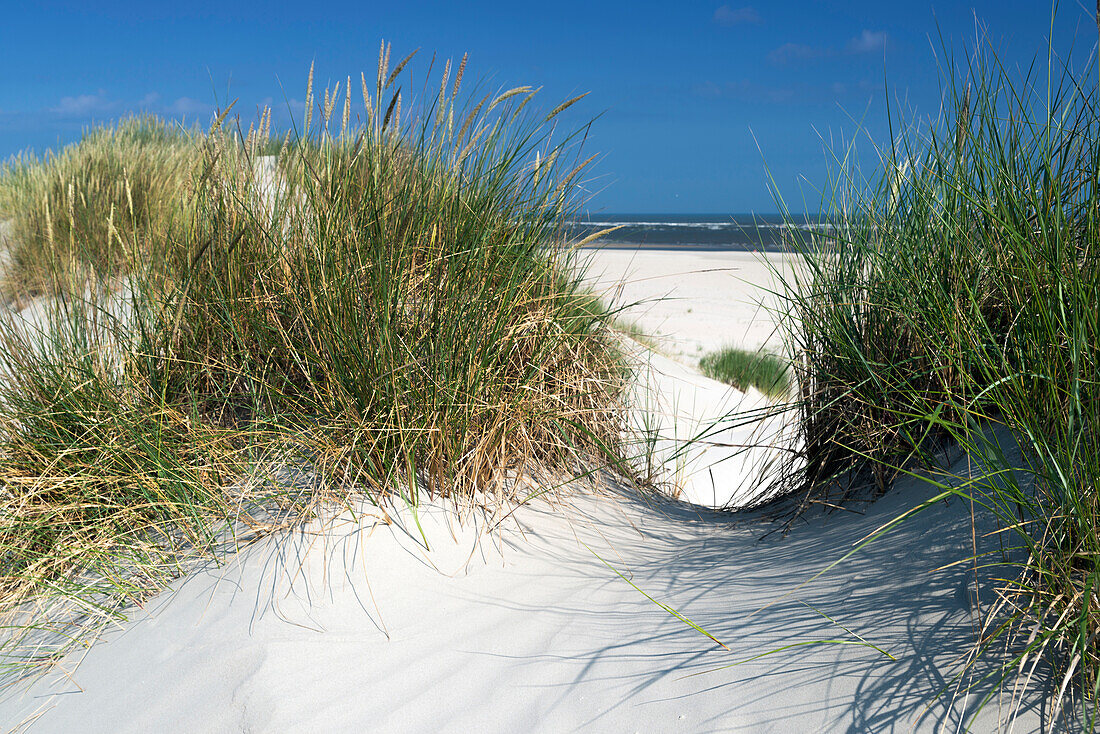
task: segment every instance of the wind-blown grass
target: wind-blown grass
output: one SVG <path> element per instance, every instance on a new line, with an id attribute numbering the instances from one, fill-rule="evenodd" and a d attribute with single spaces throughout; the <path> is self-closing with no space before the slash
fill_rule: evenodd
<path id="1" fill-rule="evenodd" d="M 699 368 L 708 377 L 723 382 L 743 391 L 751 387 L 758 389 L 771 397 L 778 398 L 784 397 L 788 394 L 790 380 L 787 366 L 776 356 L 763 352 L 756 352 L 728 347 L 705 355 L 700 359 Z"/>
<path id="2" fill-rule="evenodd" d="M 604 314 L 580 288 L 565 238 L 586 161 L 579 158 L 580 134 L 563 135 L 554 128 L 561 104 L 548 114 L 536 111 L 529 87 L 459 98 L 465 59 L 452 75 L 447 62 L 435 93 L 415 104 L 402 99 L 399 82 L 406 59 L 390 70 L 388 46 L 382 47 L 377 79 L 352 92 L 350 79 L 314 99 L 311 70 L 304 127 L 291 139 L 272 145 L 267 114 L 246 136 L 232 137 L 218 121 L 190 152 L 198 162 L 165 226 L 109 227 L 106 251 L 58 247 L 56 227 L 28 257 L 59 296 L 44 302 L 47 315 L 38 332 L 16 317 L 6 326 L 7 351 L 25 356 L 4 363 L 7 380 L 0 392 L 0 479 L 6 495 L 0 525 L 0 611 L 16 616 L 28 631 L 43 623 L 31 607 L 53 599 L 104 610 L 99 620 L 163 583 L 190 555 L 211 553 L 274 501 L 300 519 L 325 502 L 396 501 L 419 505 L 428 493 L 501 508 L 527 475 L 550 471 L 572 477 L 609 462 L 624 470 L 620 414 L 624 366 Z M 73 243 L 97 236 L 117 204 L 97 199 L 125 191 L 130 174 L 105 166 L 88 173 L 100 178 L 63 196 L 89 202 L 86 216 L 69 218 Z M 8 191 L 38 192 L 53 158 L 9 169 Z M 4 651 L 15 668 L 26 665 L 26 642 L 16 638 Z M 314 477 L 305 496 L 292 479 L 304 470 Z M 151 195 L 146 206 L 150 223 L 163 221 Z M 118 135 L 96 143 L 105 156 Z M 59 190 L 46 190 L 51 214 Z M 157 155 L 176 155 L 171 139 Z M 278 162 L 257 154 L 280 150 Z"/>
<path id="3" fill-rule="evenodd" d="M 164 258 L 176 239 L 185 237 L 194 214 L 188 210 L 188 189 L 202 160 L 199 133 L 181 129 L 154 117 L 131 117 L 111 128 L 101 127 L 86 130 L 80 141 L 57 152 L 48 152 L 42 157 L 23 153 L 0 168 L 0 219 L 12 219 L 10 261 L 0 281 L 0 294 L 8 298 L 26 298 L 57 290 L 53 264 L 75 258 L 99 276 L 126 270 L 130 258 L 154 255 Z"/>
<path id="4" fill-rule="evenodd" d="M 987 51 L 962 70 L 949 68 L 946 117 L 927 129 L 913 123 L 882 149 L 882 169 L 869 184 L 842 158 L 828 204 L 829 228 L 797 242 L 806 276 L 787 276 L 787 312 L 804 452 L 782 480 L 803 508 L 815 500 L 836 504 L 867 487 L 886 492 L 900 472 L 936 468 L 936 450 L 951 443 L 968 452 L 983 475 L 937 480 L 998 520 L 1003 551 L 987 558 L 963 559 L 996 587 L 994 601 L 984 605 L 983 631 L 964 674 L 1009 685 L 1015 696 L 1042 680 L 1055 718 L 1069 700 L 1079 702 L 1077 723 L 1094 727 L 1100 668 L 1100 505 L 1100 252 L 1100 118 L 1095 78 L 1052 65 L 1049 83 L 1032 74 L 1018 79 Z M 1024 461 L 1016 466 L 993 435 L 999 427 L 1020 443 Z"/>

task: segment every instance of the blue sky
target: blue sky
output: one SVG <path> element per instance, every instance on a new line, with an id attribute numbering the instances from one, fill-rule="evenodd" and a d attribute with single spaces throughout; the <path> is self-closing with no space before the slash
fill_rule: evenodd
<path id="1" fill-rule="evenodd" d="M 825 145 L 838 145 L 862 126 L 879 141 L 886 136 L 886 81 L 891 98 L 926 116 L 937 113 L 940 96 L 937 57 L 942 57 L 941 36 L 949 49 L 966 51 L 981 28 L 1008 65 L 1025 65 L 1047 49 L 1052 7 L 1041 0 L 983 0 L 969 3 L 818 0 L 606 3 L 563 0 L 554 3 L 470 2 L 239 3 L 198 1 L 165 3 L 59 2 L 43 0 L 8 7 L 0 40 L 0 159 L 30 147 L 39 152 L 75 140 L 84 126 L 139 110 L 205 123 L 217 103 L 237 97 L 246 122 L 258 105 L 274 103 L 277 123 L 288 118 L 286 100 L 302 100 L 309 64 L 315 60 L 320 83 L 375 69 L 379 40 L 392 41 L 395 59 L 420 46 L 420 60 L 471 54 L 467 74 L 492 86 L 541 85 L 544 107 L 584 91 L 592 94 L 569 112 L 573 124 L 597 115 L 586 150 L 602 154 L 594 171 L 592 210 L 610 212 L 770 212 L 776 210 L 767 183 L 765 163 L 794 210 L 814 210 L 826 170 Z M 1055 20 L 1055 50 L 1082 64 L 1095 49 L 1096 25 L 1087 2 L 1061 2 Z"/>

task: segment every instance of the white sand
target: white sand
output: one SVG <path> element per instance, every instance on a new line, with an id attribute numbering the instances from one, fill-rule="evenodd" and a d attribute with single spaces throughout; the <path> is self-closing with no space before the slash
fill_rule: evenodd
<path id="1" fill-rule="evenodd" d="M 930 699 L 949 679 L 949 665 L 973 632 L 962 567 L 932 575 L 927 572 L 966 553 L 969 528 L 964 505 L 939 506 L 791 597 L 783 597 L 858 540 L 927 493 L 904 487 L 860 514 L 813 518 L 785 539 L 776 536 L 757 542 L 765 527 L 748 519 L 697 512 L 678 504 L 645 505 L 634 497 L 578 497 L 567 510 L 552 511 L 544 505 L 520 509 L 495 541 L 474 545 L 471 528 L 452 539 L 444 513 L 433 507 L 422 518 L 436 554 L 423 553 L 406 512 L 404 527 L 349 520 L 322 536 L 268 537 L 220 568 L 192 575 L 136 613 L 134 622 L 32 684 L 9 690 L 0 702 L 0 720 L 12 725 L 41 713 L 34 730 L 51 732 L 250 731 L 514 732 L 919 731 L 955 730 L 963 702 Z M 787 644 L 826 639 L 854 640 L 802 603 L 806 602 L 897 657 L 895 662 L 864 646 L 800 646 L 732 668 L 719 668 Z M 648 593 L 692 619 L 732 648 L 727 652 L 655 606 L 600 562 L 597 553 Z M 995 701 L 977 721 L 975 731 L 991 731 L 999 715 Z M 1035 721 L 1027 717 L 1016 731 L 1031 731 Z"/>
<path id="2" fill-rule="evenodd" d="M 789 598 L 782 597 L 857 540 L 922 496 L 920 489 L 901 489 L 860 516 L 846 513 L 812 520 L 788 537 L 757 541 L 764 527 L 749 520 L 698 513 L 678 504 L 645 505 L 631 497 L 579 497 L 568 510 L 520 509 L 495 542 L 474 545 L 472 528 L 452 539 L 445 513 L 434 507 L 421 514 L 436 554 L 423 553 L 406 512 L 404 527 L 346 520 L 327 534 L 270 537 L 247 549 L 223 569 L 194 574 L 137 612 L 135 621 L 103 641 L 26 688 L 9 690 L 0 704 L 0 720 L 13 725 L 42 711 L 34 730 L 63 732 L 518 731 L 934 731 L 941 724 L 954 731 L 958 708 L 927 700 L 947 680 L 945 667 L 972 633 L 962 568 L 929 576 L 928 571 L 967 552 L 968 518 L 962 505 L 936 507 L 867 554 L 861 554 Z M 801 603 L 810 604 L 898 658 L 896 663 L 865 647 L 830 645 L 795 648 L 726 670 L 714 670 L 791 642 L 853 638 Z M 731 647 L 728 653 L 652 604 L 599 561 L 596 552 L 659 601 L 676 608 Z M 975 731 L 989 731 L 997 721 L 995 703 L 979 720 Z"/>
<path id="3" fill-rule="evenodd" d="M 726 346 L 777 351 L 782 347 L 782 336 L 776 331 L 773 313 L 779 302 L 772 293 L 782 289 L 772 270 L 789 274 L 796 265 L 793 256 L 772 253 L 718 252 L 612 249 L 582 250 L 579 257 L 587 264 L 590 286 L 616 308 L 622 309 L 621 316 L 639 326 L 656 341 L 661 350 L 689 364 L 695 364 L 704 353 Z"/>
<path id="4" fill-rule="evenodd" d="M 424 550 L 408 509 L 395 513 L 399 523 L 386 525 L 373 516 L 342 517 L 327 528 L 263 538 L 220 567 L 193 573 L 132 614 L 133 620 L 38 678 L 9 687 L 0 696 L 0 724 L 47 732 L 364 732 L 469 732 L 956 731 L 960 713 L 974 702 L 951 697 L 950 676 L 973 633 L 964 566 L 929 573 L 970 553 L 969 509 L 958 502 L 938 505 L 810 584 L 799 586 L 879 526 L 930 494 L 928 486 L 910 480 L 862 514 L 810 515 L 787 537 L 760 538 L 770 526 L 751 516 L 721 515 L 670 500 L 644 500 L 625 488 L 581 493 L 556 508 L 539 500 L 516 511 L 494 534 L 480 535 L 484 520 L 460 528 L 440 504 L 420 508 L 431 551 Z M 721 403 L 738 397 L 694 377 L 673 360 L 656 361 L 657 391 L 690 415 L 725 410 Z M 856 644 L 795 646 L 764 658 L 721 669 L 782 646 L 817 640 L 856 641 L 821 614 L 829 615 L 897 659 Z M 648 594 L 693 620 L 730 647 L 728 652 L 655 605 L 597 558 L 597 554 Z M 724 318 L 690 338 L 708 344 L 745 337 L 725 328 L 730 298 L 711 294 Z M 1006 713 L 995 700 L 973 723 L 975 731 L 992 731 Z M 680 256 L 641 254 L 667 272 L 681 268 Z M 1035 731 L 1038 718 L 1029 710 L 1015 731 Z M 742 466 L 717 483 L 744 479 Z M 745 333 L 763 333 L 750 316 Z M 706 287 L 686 289 L 705 302 Z"/>

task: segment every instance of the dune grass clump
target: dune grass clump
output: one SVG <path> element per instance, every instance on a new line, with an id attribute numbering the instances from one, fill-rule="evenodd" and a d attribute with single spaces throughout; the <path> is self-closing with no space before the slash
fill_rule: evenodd
<path id="1" fill-rule="evenodd" d="M 189 217 L 179 229 L 112 230 L 114 247 L 130 256 L 123 268 L 101 273 L 83 250 L 36 249 L 60 296 L 40 301 L 46 316 L 11 318 L 5 337 L 25 357 L 4 363 L 7 379 L 0 398 L 0 479 L 6 495 L 0 529 L 0 612 L 24 615 L 21 630 L 43 626 L 36 612 L 50 598 L 115 611 L 163 582 L 194 554 L 214 554 L 275 501 L 294 522 L 327 503 L 402 502 L 415 507 L 430 496 L 449 495 L 460 505 L 498 508 L 526 497 L 524 478 L 547 472 L 576 477 L 610 461 L 621 469 L 623 362 L 607 324 L 611 316 L 592 307 L 571 265 L 567 234 L 586 161 L 579 158 L 580 135 L 555 130 L 558 114 L 576 100 L 536 112 L 530 87 L 458 97 L 466 63 L 445 65 L 436 91 L 417 101 L 402 97 L 401 74 L 409 58 L 390 68 L 388 45 L 382 48 L 376 80 L 340 83 L 314 98 L 311 69 L 305 121 L 294 137 L 272 144 L 269 114 L 245 136 L 226 133 L 222 117 L 197 144 L 198 159 L 181 212 Z M 25 666 L 26 643 L 20 638 L 3 649 L 13 666 Z M 75 241 L 100 227 L 75 217 Z M 76 198 L 116 190 L 96 181 Z M 304 496 L 294 477 L 312 475 Z M 88 210 L 111 212 L 113 207 L 97 201 Z"/>
<path id="2" fill-rule="evenodd" d="M 181 129 L 154 117 L 128 117 L 113 127 L 98 127 L 86 130 L 80 140 L 56 153 L 48 152 L 42 157 L 27 153 L 13 159 L 0 168 L 0 219 L 11 219 L 9 261 L 0 284 L 0 294 L 8 299 L 32 297 L 57 290 L 54 264 L 76 258 L 99 276 L 127 270 L 130 258 L 165 254 L 177 240 L 185 238 L 194 215 L 189 209 L 189 188 L 202 161 L 198 132 Z"/>
<path id="3" fill-rule="evenodd" d="M 790 380 L 787 366 L 776 356 L 759 351 L 753 352 L 732 347 L 728 347 L 705 355 L 700 359 L 699 368 L 706 376 L 744 391 L 752 387 L 774 398 L 781 398 L 787 395 Z"/>
<path id="4" fill-rule="evenodd" d="M 568 268 L 564 222 L 572 213 L 572 185 L 583 169 L 570 136 L 552 142 L 548 116 L 526 114 L 534 92 L 526 87 L 481 96 L 468 109 L 454 106 L 460 78 L 451 83 L 445 70 L 438 92 L 411 121 L 402 122 L 400 91 L 388 89 L 393 73 L 380 74 L 371 89 L 361 77 L 363 125 L 351 125 L 351 93 L 346 84 L 326 91 L 317 128 L 306 126 L 304 139 L 283 153 L 273 182 L 256 181 L 231 197 L 215 192 L 200 204 L 215 233 L 212 241 L 198 243 L 158 315 L 165 317 L 143 349 L 166 357 L 147 378 L 173 399 L 200 397 L 200 411 L 222 424 L 285 425 L 333 448 L 333 467 L 382 494 L 394 490 L 398 476 L 415 499 L 420 484 L 467 497 L 476 490 L 501 490 L 507 477 L 538 465 L 557 465 L 615 444 L 618 430 L 616 396 L 620 387 L 611 347 Z"/>
<path id="5" fill-rule="evenodd" d="M 936 468 L 937 449 L 953 444 L 968 452 L 980 476 L 936 477 L 945 494 L 961 495 L 999 523 L 998 550 L 979 559 L 963 559 L 997 581 L 994 602 L 984 605 L 984 629 L 964 674 L 978 678 L 978 660 L 993 667 L 986 680 L 1011 681 L 1016 697 L 1030 685 L 1049 694 L 1054 718 L 1072 700 L 1088 728 L 1095 722 L 1100 662 L 1100 338 L 1100 119 L 1095 76 L 1052 66 L 1050 81 L 1030 75 L 1018 80 L 988 52 L 961 70 L 952 68 L 947 92 L 948 115 L 927 129 L 914 124 L 883 148 L 880 176 L 868 184 L 851 168 L 840 168 L 829 209 L 829 231 L 809 234 L 798 244 L 806 275 L 787 277 L 787 303 L 803 451 L 787 479 L 800 508 L 819 501 L 838 504 L 867 486 L 885 492 L 899 473 Z M 1018 461 L 1002 437 L 1007 434 L 1023 453 Z"/>

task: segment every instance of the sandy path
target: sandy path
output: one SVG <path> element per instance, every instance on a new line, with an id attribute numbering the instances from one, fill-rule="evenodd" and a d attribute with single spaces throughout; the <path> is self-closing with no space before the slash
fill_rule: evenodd
<path id="1" fill-rule="evenodd" d="M 698 374 L 695 368 L 702 354 L 729 345 L 753 349 L 764 347 L 779 352 L 782 342 L 774 320 L 779 284 L 773 271 L 789 272 L 794 258 L 769 254 L 767 262 L 755 253 L 609 249 L 580 251 L 579 265 L 585 268 L 585 282 L 610 305 L 621 310 L 618 318 L 636 324 L 657 345 L 658 355 L 640 348 L 638 413 L 656 439 L 654 456 L 660 467 L 659 475 L 672 493 L 689 502 L 709 507 L 736 506 L 753 494 L 767 468 L 787 458 L 783 449 L 767 449 L 767 445 L 791 446 L 793 442 L 780 436 L 789 418 L 775 415 L 762 423 L 746 425 L 746 415 L 760 415 L 769 402 L 760 392 L 750 389 L 747 394 Z"/>

